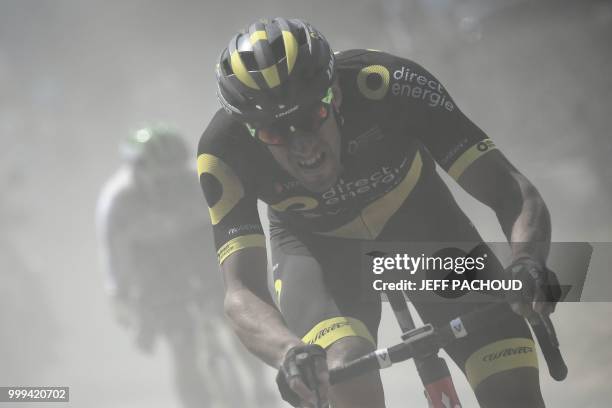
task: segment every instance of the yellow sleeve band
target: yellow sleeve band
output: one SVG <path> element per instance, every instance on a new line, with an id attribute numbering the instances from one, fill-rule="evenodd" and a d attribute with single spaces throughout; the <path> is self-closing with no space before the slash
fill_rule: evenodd
<path id="1" fill-rule="evenodd" d="M 229 241 L 219 248 L 217 252 L 219 264 L 222 264 L 227 257 L 236 252 L 242 249 L 253 247 L 260 247 L 265 248 L 265 236 L 262 234 L 251 234 L 249 235 L 240 236 Z"/>
<path id="2" fill-rule="evenodd" d="M 485 379 L 497 373 L 518 368 L 529 367 L 538 369 L 538 361 L 534 340 L 526 338 L 511 338 L 492 343 L 478 350 L 469 357 L 465 365 L 466 377 L 474 390 Z"/>
<path id="3" fill-rule="evenodd" d="M 375 346 L 376 344 L 373 337 L 365 325 L 359 320 L 347 317 L 335 317 L 321 322 L 311 329 L 302 339 L 306 344 L 316 344 L 324 348 L 326 348 L 342 338 L 353 336 L 364 338 Z"/>
<path id="4" fill-rule="evenodd" d="M 457 181 L 459 178 L 470 165 L 483 155 L 492 150 L 496 149 L 494 142 L 490 139 L 486 139 L 477 143 L 466 151 L 452 164 L 447 172 L 452 177 Z"/>

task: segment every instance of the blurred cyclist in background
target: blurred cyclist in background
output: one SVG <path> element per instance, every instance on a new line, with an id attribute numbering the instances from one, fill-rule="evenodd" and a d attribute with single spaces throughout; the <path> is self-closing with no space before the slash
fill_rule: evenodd
<path id="1" fill-rule="evenodd" d="M 211 224 L 201 206 L 196 175 L 188 148 L 180 135 L 169 127 L 157 126 L 138 130 L 120 143 L 120 153 L 124 164 L 105 185 L 98 201 L 97 225 L 104 266 L 110 278 L 110 290 L 117 320 L 122 325 L 135 331 L 137 345 L 143 352 L 152 353 L 156 339 L 160 336 L 168 341 L 174 358 L 177 387 L 184 407 L 240 407 L 252 405 L 256 393 L 263 399 L 267 398 L 266 387 L 260 384 L 262 366 L 248 355 L 248 362 L 241 346 L 229 336 L 222 319 L 222 286 L 217 273 L 208 273 L 202 265 L 213 265 Z"/>

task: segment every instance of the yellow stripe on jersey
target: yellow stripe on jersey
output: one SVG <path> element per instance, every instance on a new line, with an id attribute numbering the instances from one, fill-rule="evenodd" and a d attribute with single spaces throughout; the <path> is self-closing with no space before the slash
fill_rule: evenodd
<path id="1" fill-rule="evenodd" d="M 241 181 L 230 167 L 218 157 L 205 153 L 198 156 L 197 163 L 198 177 L 205 173 L 210 175 L 217 179 L 221 186 L 221 196 L 217 202 L 209 209 L 212 224 L 216 225 L 224 218 L 245 195 L 244 189 Z"/>
<path id="2" fill-rule="evenodd" d="M 496 149 L 494 142 L 490 139 L 485 139 L 472 146 L 459 157 L 450 167 L 447 173 L 457 181 L 459 178 L 470 165 L 483 155 L 492 150 Z"/>
<path id="3" fill-rule="evenodd" d="M 327 232 L 318 232 L 322 235 L 344 238 L 361 239 L 375 239 L 380 233 L 389 220 L 401 206 L 413 190 L 420 178 L 423 162 L 419 151 L 417 151 L 410 168 L 402 181 L 392 190 L 363 209 L 358 217 L 346 224 L 334 230 Z"/>
<path id="4" fill-rule="evenodd" d="M 418 150 L 405 177 L 399 185 L 379 199 L 370 204 L 362 210 L 362 217 L 372 234 L 377 237 L 393 214 L 397 211 L 413 190 L 420 178 L 423 163 Z"/>
<path id="5" fill-rule="evenodd" d="M 331 346 L 335 342 L 345 337 L 360 337 L 365 339 L 375 346 L 376 345 L 373 337 L 363 322 L 357 319 L 346 317 L 336 317 L 325 320 L 319 323 L 308 332 L 301 340 L 308 344 L 316 344 L 324 348 Z"/>
<path id="6" fill-rule="evenodd" d="M 527 338 L 511 338 L 492 343 L 478 350 L 469 357 L 465 364 L 466 377 L 474 390 L 485 379 L 497 373 L 518 368 L 522 368 L 529 367 L 538 369 L 538 361 L 534 341 Z"/>
<path id="7" fill-rule="evenodd" d="M 246 235 L 235 238 L 227 242 L 218 249 L 217 253 L 219 264 L 222 264 L 227 257 L 236 252 L 242 249 L 253 247 L 260 247 L 265 248 L 265 236 L 262 234 L 249 234 L 251 235 Z"/>

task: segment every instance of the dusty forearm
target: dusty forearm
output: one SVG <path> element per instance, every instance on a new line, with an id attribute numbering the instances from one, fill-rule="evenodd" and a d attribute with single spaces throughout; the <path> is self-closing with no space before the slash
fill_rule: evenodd
<path id="1" fill-rule="evenodd" d="M 550 245 L 551 225 L 549 212 L 540 194 L 531 182 L 524 176 L 498 151 L 494 150 L 483 156 L 469 167 L 460 178 L 460 183 L 462 187 L 476 198 L 494 210 L 505 235 L 511 245 L 514 259 L 522 257 L 528 257 L 543 264 L 547 257 Z"/>
<path id="2" fill-rule="evenodd" d="M 528 257 L 544 264 L 548 255 L 550 246 L 551 228 L 550 215 L 546 206 L 542 198 L 534 186 L 520 174 L 517 178 L 519 196 L 514 199 L 517 204 L 516 211 L 507 212 L 502 214 L 498 213 L 502 226 L 511 245 L 514 259 L 524 257 Z"/>
<path id="3" fill-rule="evenodd" d="M 279 311 L 273 306 L 246 288 L 230 291 L 226 295 L 224 305 L 226 315 L 236 333 L 247 348 L 265 362 L 275 368 L 279 367 L 286 352 L 292 347 L 301 343 L 300 339 L 290 332 L 286 326 Z"/>

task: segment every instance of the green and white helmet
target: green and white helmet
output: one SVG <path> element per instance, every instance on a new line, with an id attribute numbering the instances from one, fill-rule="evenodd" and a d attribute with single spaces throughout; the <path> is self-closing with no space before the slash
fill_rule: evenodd
<path id="1" fill-rule="evenodd" d="M 153 168 L 156 167 L 170 167 L 185 163 L 190 158 L 189 151 L 185 141 L 177 131 L 165 125 L 157 125 L 155 126 L 141 128 L 121 141 L 119 148 L 122 159 L 127 162 L 134 165 L 140 165 Z"/>

